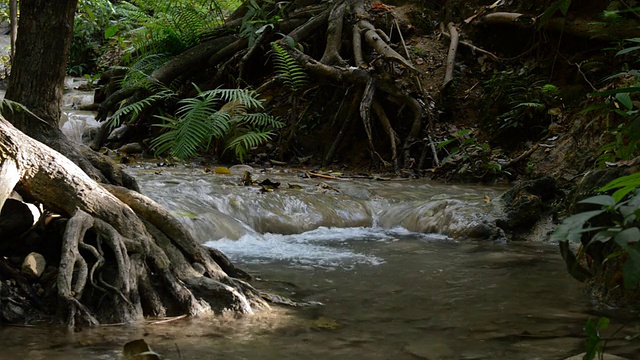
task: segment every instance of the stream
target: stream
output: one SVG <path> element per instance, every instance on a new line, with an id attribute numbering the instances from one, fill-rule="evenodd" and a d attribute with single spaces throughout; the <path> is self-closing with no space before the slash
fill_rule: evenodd
<path id="1" fill-rule="evenodd" d="M 58 328 L 0 327 L 0 359 L 118 359 L 126 342 L 142 338 L 167 359 L 357 359 L 506 360 L 563 359 L 584 351 L 584 324 L 588 318 L 599 316 L 584 293 L 582 285 L 569 276 L 556 246 L 541 238 L 537 242 L 517 243 L 503 239 L 476 241 L 470 240 L 499 214 L 498 198 L 505 189 L 435 183 L 427 180 L 383 181 L 364 179 L 328 180 L 308 177 L 303 170 L 231 168 L 231 174 L 216 174 L 195 166 L 161 167 L 150 164 L 132 166 L 127 170 L 139 180 L 142 192 L 168 208 L 205 244 L 225 252 L 235 263 L 256 277 L 256 287 L 317 305 L 299 308 L 275 307 L 270 311 L 240 318 L 225 316 L 203 319 L 183 319 L 162 323 L 147 322 L 136 326 L 105 326 L 73 332 Z M 625 325 L 606 346 L 610 352 L 635 360 L 640 353 L 638 339 L 627 341 L 640 331 L 638 322 Z M 67 110 L 64 132 L 81 142 L 84 129 L 93 122 L 92 114 Z M 282 183 L 274 192 L 261 192 L 258 186 L 241 186 L 241 178 L 245 170 L 253 171 L 253 178 Z M 627 321 L 613 316 L 610 335 Z M 67 109 L 73 106 L 78 95 L 66 96 Z"/>

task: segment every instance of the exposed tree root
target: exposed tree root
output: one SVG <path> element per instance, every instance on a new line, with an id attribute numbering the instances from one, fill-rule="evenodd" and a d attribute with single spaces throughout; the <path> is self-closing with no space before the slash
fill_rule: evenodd
<path id="1" fill-rule="evenodd" d="M 393 167 L 397 170 L 415 162 L 411 153 L 412 144 L 418 143 L 422 127 L 423 108 L 419 101 L 400 84 L 413 84 L 418 71 L 408 59 L 392 48 L 390 38 L 376 25 L 376 18 L 368 14 L 365 0 L 344 0 L 329 4 L 323 3 L 309 6 L 306 2 L 294 2 L 287 5 L 281 22 L 273 23 L 273 29 L 256 34 L 256 40 L 249 48 L 247 39 L 234 35 L 225 35 L 196 46 L 171 60 L 153 73 L 150 79 L 167 85 L 179 78 L 183 83 L 194 81 L 197 72 L 213 72 L 212 81 L 206 81 L 206 87 L 220 86 L 225 78 L 234 74 L 248 83 L 252 82 L 246 70 L 250 64 L 258 60 L 258 50 L 262 44 L 280 40 L 283 46 L 315 79 L 323 81 L 329 80 L 345 88 L 352 86 L 363 88 L 370 84 L 376 84 L 361 94 L 361 117 L 373 161 L 390 164 L 373 146 L 380 146 L 372 134 L 376 125 L 390 136 L 384 143 L 392 157 Z M 117 91 L 101 105 L 101 114 L 105 114 L 123 100 L 124 93 Z M 225 26 L 232 30 L 247 13 L 249 7 L 241 6 L 231 17 Z M 339 142 L 335 142 L 325 156 L 325 162 L 333 158 Z M 304 43 L 310 48 L 303 53 L 290 45 Z M 270 2 L 257 1 L 265 12 L 272 10 Z M 297 131 L 298 118 L 291 121 L 291 135 Z M 401 109 L 397 115 L 390 113 L 390 105 Z M 371 117 L 370 108 L 374 101 L 379 104 Z M 412 115 L 399 115 L 403 108 Z M 278 33 L 287 35 L 285 39 L 277 38 Z M 410 122 L 408 126 L 400 119 L 408 118 Z M 280 149 L 280 157 L 290 150 Z M 286 137 L 280 142 L 289 147 Z M 402 37 L 403 47 L 408 55 L 407 47 Z M 339 124 L 343 135 L 347 128 Z M 310 54 L 321 54 L 317 60 Z M 268 82 L 272 76 L 262 77 Z M 400 131 L 401 127 L 410 131 Z M 314 49 L 320 45 L 323 49 Z M 399 28 L 395 21 L 393 26 Z M 397 80 L 407 78 L 404 82 Z M 266 88 L 257 84 L 260 89 Z"/>
<path id="2" fill-rule="evenodd" d="M 59 313 L 69 326 L 95 325 L 102 322 L 121 323 L 139 321 L 145 316 L 164 316 L 168 314 L 181 314 L 198 315 L 230 309 L 241 313 L 252 313 L 254 309 L 267 307 L 260 294 L 244 281 L 233 278 L 218 265 L 215 259 L 221 259 L 224 269 L 235 269 L 219 252 L 212 258 L 212 253 L 197 243 L 184 227 L 164 209 L 147 197 L 122 187 L 97 184 L 65 157 L 21 133 L 0 117 L 0 173 L 7 175 L 0 184 L 0 204 L 8 197 L 7 190 L 15 185 L 17 178 L 23 192 L 50 209 L 69 217 L 63 235 L 57 281 L 57 298 Z"/>

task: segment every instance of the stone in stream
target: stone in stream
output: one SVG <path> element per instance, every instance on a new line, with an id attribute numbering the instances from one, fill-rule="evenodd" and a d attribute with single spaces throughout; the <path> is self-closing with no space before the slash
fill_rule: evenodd
<path id="1" fill-rule="evenodd" d="M 143 146 L 139 143 L 128 143 L 130 144 L 126 144 L 119 148 L 119 151 L 125 154 L 137 154 L 142 153 L 143 149 Z"/>
<path id="2" fill-rule="evenodd" d="M 552 210 L 551 204 L 554 199 L 558 198 L 561 194 L 556 182 L 552 177 L 544 177 L 537 179 L 518 182 L 501 197 L 504 210 L 504 214 L 496 221 L 496 225 L 513 236 L 518 240 L 518 236 L 522 233 L 526 234 L 544 215 Z"/>

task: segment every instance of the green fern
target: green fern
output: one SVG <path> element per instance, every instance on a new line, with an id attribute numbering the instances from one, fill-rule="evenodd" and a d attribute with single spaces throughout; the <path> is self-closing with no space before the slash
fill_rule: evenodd
<path id="1" fill-rule="evenodd" d="M 243 161 L 250 148 L 257 146 L 269 140 L 275 135 L 270 129 L 279 128 L 285 125 L 272 116 L 262 113 L 255 113 L 251 111 L 262 109 L 262 103 L 256 92 L 243 89 L 217 89 L 206 91 L 202 91 L 194 85 L 200 94 L 196 97 L 184 99 L 179 102 L 181 106 L 176 112 L 175 117 L 157 116 L 164 123 L 155 125 L 162 128 L 166 131 L 151 141 L 151 145 L 157 155 L 168 151 L 175 157 L 182 159 L 195 155 L 200 149 L 208 149 L 213 140 L 227 138 L 225 150 L 232 149 L 239 160 Z"/>
<path id="2" fill-rule="evenodd" d="M 271 131 L 259 130 L 250 130 L 232 138 L 226 145 L 225 150 L 229 150 L 233 149 L 236 157 L 242 162 L 248 153 L 248 150 L 270 140 L 275 133 Z"/>
<path id="3" fill-rule="evenodd" d="M 272 47 L 273 61 L 276 71 L 286 86 L 292 91 L 297 91 L 308 83 L 308 77 L 304 70 L 286 50 L 280 45 L 274 42 L 270 44 Z"/>
<path id="4" fill-rule="evenodd" d="M 117 127 L 122 123 L 123 118 L 127 117 L 129 121 L 134 121 L 141 112 L 145 109 L 150 107 L 159 102 L 167 99 L 171 97 L 176 96 L 175 92 L 169 89 L 165 89 L 143 99 L 122 107 L 115 112 L 109 119 L 108 125 L 110 130 Z"/>

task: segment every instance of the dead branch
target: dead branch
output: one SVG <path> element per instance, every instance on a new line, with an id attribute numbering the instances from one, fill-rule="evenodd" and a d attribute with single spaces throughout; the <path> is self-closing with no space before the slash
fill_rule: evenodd
<path id="1" fill-rule="evenodd" d="M 450 44 L 447 59 L 447 63 L 444 81 L 441 89 L 446 89 L 453 79 L 453 74 L 455 66 L 455 59 L 458 45 L 459 41 L 459 36 L 455 24 L 449 22 L 448 26 L 448 30 L 450 35 Z"/>
<path id="2" fill-rule="evenodd" d="M 535 25 L 536 21 L 535 17 L 519 13 L 503 12 L 494 12 L 496 13 L 491 13 L 484 16 L 481 21 L 488 24 L 506 24 L 515 25 L 521 27 L 532 27 Z"/>

